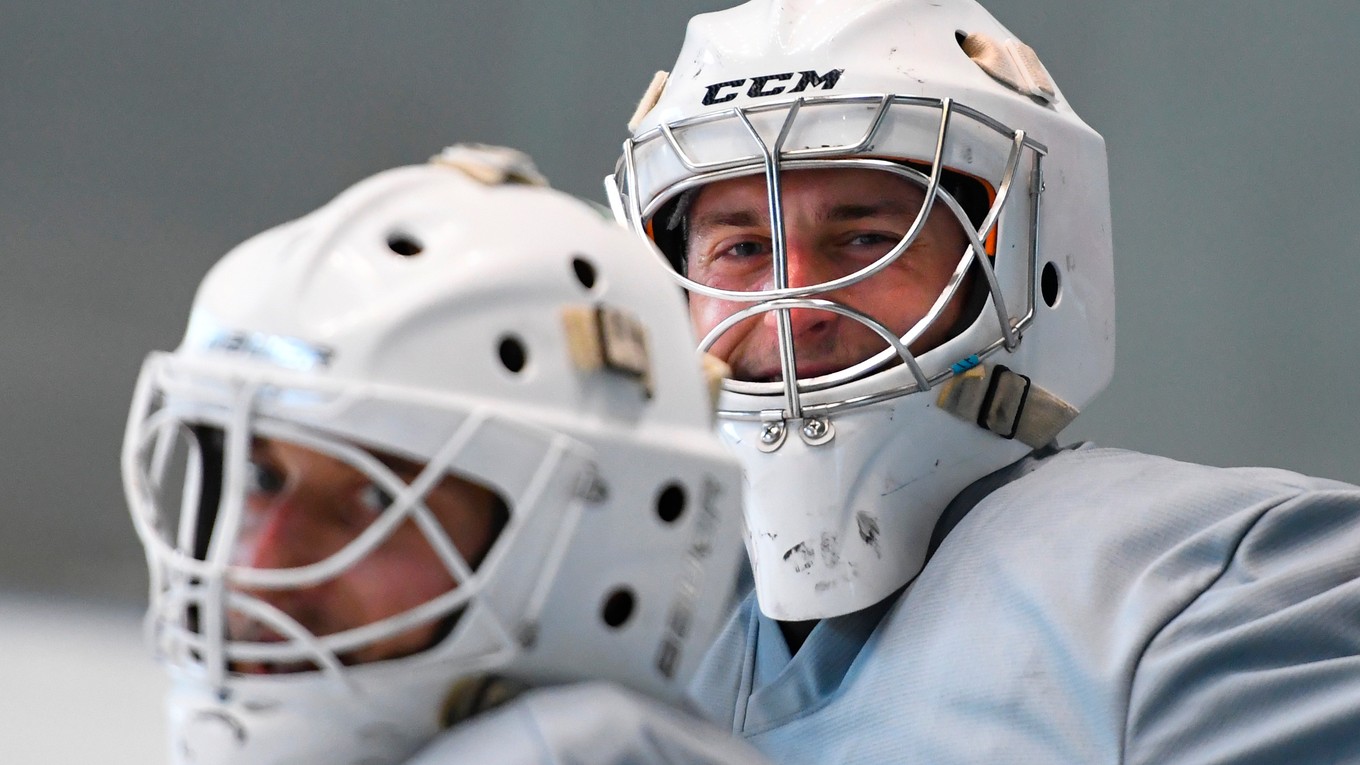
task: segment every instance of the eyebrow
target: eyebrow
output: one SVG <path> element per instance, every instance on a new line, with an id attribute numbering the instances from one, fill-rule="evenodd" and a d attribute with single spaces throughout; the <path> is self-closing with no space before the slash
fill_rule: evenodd
<path id="1" fill-rule="evenodd" d="M 855 203 L 835 206 L 824 214 L 817 214 L 816 219 L 823 222 L 828 221 L 841 222 L 896 214 L 909 215 L 913 217 L 920 208 L 920 204 L 908 204 L 896 199 L 889 198 L 870 203 Z"/>
<path id="2" fill-rule="evenodd" d="M 709 227 L 750 227 L 761 225 L 767 217 L 762 213 L 757 213 L 749 209 L 727 210 L 708 212 L 689 222 L 692 230 Z"/>
<path id="3" fill-rule="evenodd" d="M 916 216 L 919 205 L 892 198 L 885 198 L 871 203 L 853 203 L 838 205 L 826 211 L 819 211 L 815 217 L 816 222 L 844 222 L 895 214 Z M 741 228 L 768 225 L 768 217 L 764 208 L 758 212 L 749 209 L 741 209 L 706 212 L 691 221 L 691 231 L 711 227 L 728 227 Z"/>

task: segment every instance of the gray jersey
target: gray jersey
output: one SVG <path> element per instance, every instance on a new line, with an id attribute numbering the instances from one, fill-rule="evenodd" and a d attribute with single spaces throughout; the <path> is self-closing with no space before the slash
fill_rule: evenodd
<path id="1" fill-rule="evenodd" d="M 695 686 L 698 705 L 780 763 L 1279 763 L 1360 763 L 1360 488 L 1272 469 L 1218 469 L 1117 450 L 1083 447 L 1014 465 L 954 526 L 915 581 L 896 597 L 865 611 L 821 622 L 792 660 L 776 624 L 762 616 L 749 597 L 716 643 Z"/>
<path id="2" fill-rule="evenodd" d="M 748 744 L 695 717 L 609 683 L 591 682 L 534 690 L 500 708 L 479 715 L 448 730 L 405 764 L 414 765 L 772 765 Z"/>

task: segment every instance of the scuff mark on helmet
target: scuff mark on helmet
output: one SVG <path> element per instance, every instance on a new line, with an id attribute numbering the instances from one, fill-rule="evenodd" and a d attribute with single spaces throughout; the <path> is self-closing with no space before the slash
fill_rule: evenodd
<path id="1" fill-rule="evenodd" d="M 783 559 L 787 561 L 793 558 L 794 572 L 800 572 L 807 571 L 813 565 L 815 552 L 804 542 L 800 542 L 785 552 Z"/>
<path id="2" fill-rule="evenodd" d="M 859 536 L 864 543 L 874 548 L 876 554 L 881 555 L 879 544 L 880 528 L 877 520 L 866 512 L 860 511 L 856 515 Z"/>
<path id="3" fill-rule="evenodd" d="M 823 533 L 821 537 L 820 548 L 822 556 L 823 564 L 829 568 L 837 566 L 840 562 L 839 549 L 839 540 L 836 534 Z"/>
<path id="4" fill-rule="evenodd" d="M 910 486 L 914 483 L 930 476 L 924 475 L 912 479 L 898 485 L 887 488 L 882 492 L 880 496 L 885 497 L 889 496 Z"/>

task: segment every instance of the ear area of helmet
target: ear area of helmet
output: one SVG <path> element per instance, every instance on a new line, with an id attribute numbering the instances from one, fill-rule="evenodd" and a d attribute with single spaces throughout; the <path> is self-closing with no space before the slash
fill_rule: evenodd
<path id="1" fill-rule="evenodd" d="M 946 192 L 960 205 L 973 229 L 980 229 L 997 198 L 997 191 L 993 183 L 977 175 L 946 167 L 941 170 L 939 187 Z M 996 254 L 997 236 L 997 227 L 993 226 L 984 239 L 987 255 L 994 258 Z M 911 160 L 901 162 L 928 177 L 932 171 L 928 164 Z"/>
<path id="2" fill-rule="evenodd" d="M 682 275 L 686 272 L 687 224 L 687 210 L 694 197 L 699 192 L 697 188 L 683 192 L 665 204 L 649 219 L 645 222 L 645 234 L 665 257 L 666 261 L 675 272 Z"/>
<path id="3" fill-rule="evenodd" d="M 1057 101 L 1057 90 L 1055 84 L 1032 47 L 1014 38 L 999 40 L 985 33 L 966 33 L 961 31 L 955 34 L 960 47 L 969 58 L 992 78 L 1011 89 L 1045 104 L 1051 104 Z"/>
<path id="4" fill-rule="evenodd" d="M 635 131 L 642 121 L 646 114 L 650 112 L 656 105 L 661 97 L 669 77 L 669 71 L 657 71 L 654 75 L 628 122 L 627 127 L 630 133 Z"/>
<path id="5" fill-rule="evenodd" d="M 601 304 L 593 306 L 567 306 L 562 309 L 561 316 L 569 357 L 576 368 L 585 372 L 603 371 L 636 380 L 649 399 L 653 393 L 652 364 L 645 325 L 639 317 L 626 310 Z"/>
<path id="6" fill-rule="evenodd" d="M 512 148 L 487 144 L 471 143 L 461 143 L 448 146 L 430 160 L 430 164 L 459 171 L 471 179 L 488 186 L 511 184 L 539 186 L 547 187 L 549 183 L 528 154 Z"/>

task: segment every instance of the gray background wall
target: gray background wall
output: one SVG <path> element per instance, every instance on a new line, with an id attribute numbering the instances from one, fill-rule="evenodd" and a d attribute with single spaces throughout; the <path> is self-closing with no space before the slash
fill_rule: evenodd
<path id="1" fill-rule="evenodd" d="M 143 355 L 176 344 L 198 279 L 233 243 L 308 210 L 372 171 L 424 159 L 444 144 L 467 139 L 505 143 L 529 150 L 559 187 L 600 199 L 600 176 L 613 164 L 629 113 L 652 72 L 672 62 L 688 16 L 724 2 L 405 1 L 381 3 L 4 0 L 0 3 L 0 428 L 0 591 L 140 606 L 144 584 L 140 554 L 122 505 L 116 462 L 126 404 Z M 1353 82 L 1360 5 L 1350 0 L 1279 3 L 1251 0 L 1077 2 L 1073 0 L 992 0 L 991 10 L 1038 50 L 1078 111 L 1108 138 L 1120 293 L 1117 380 L 1070 432 L 1076 436 L 1213 464 L 1272 464 L 1360 482 L 1360 418 L 1353 396 L 1360 373 L 1354 294 L 1360 263 L 1352 245 L 1360 193 L 1360 97 Z"/>

